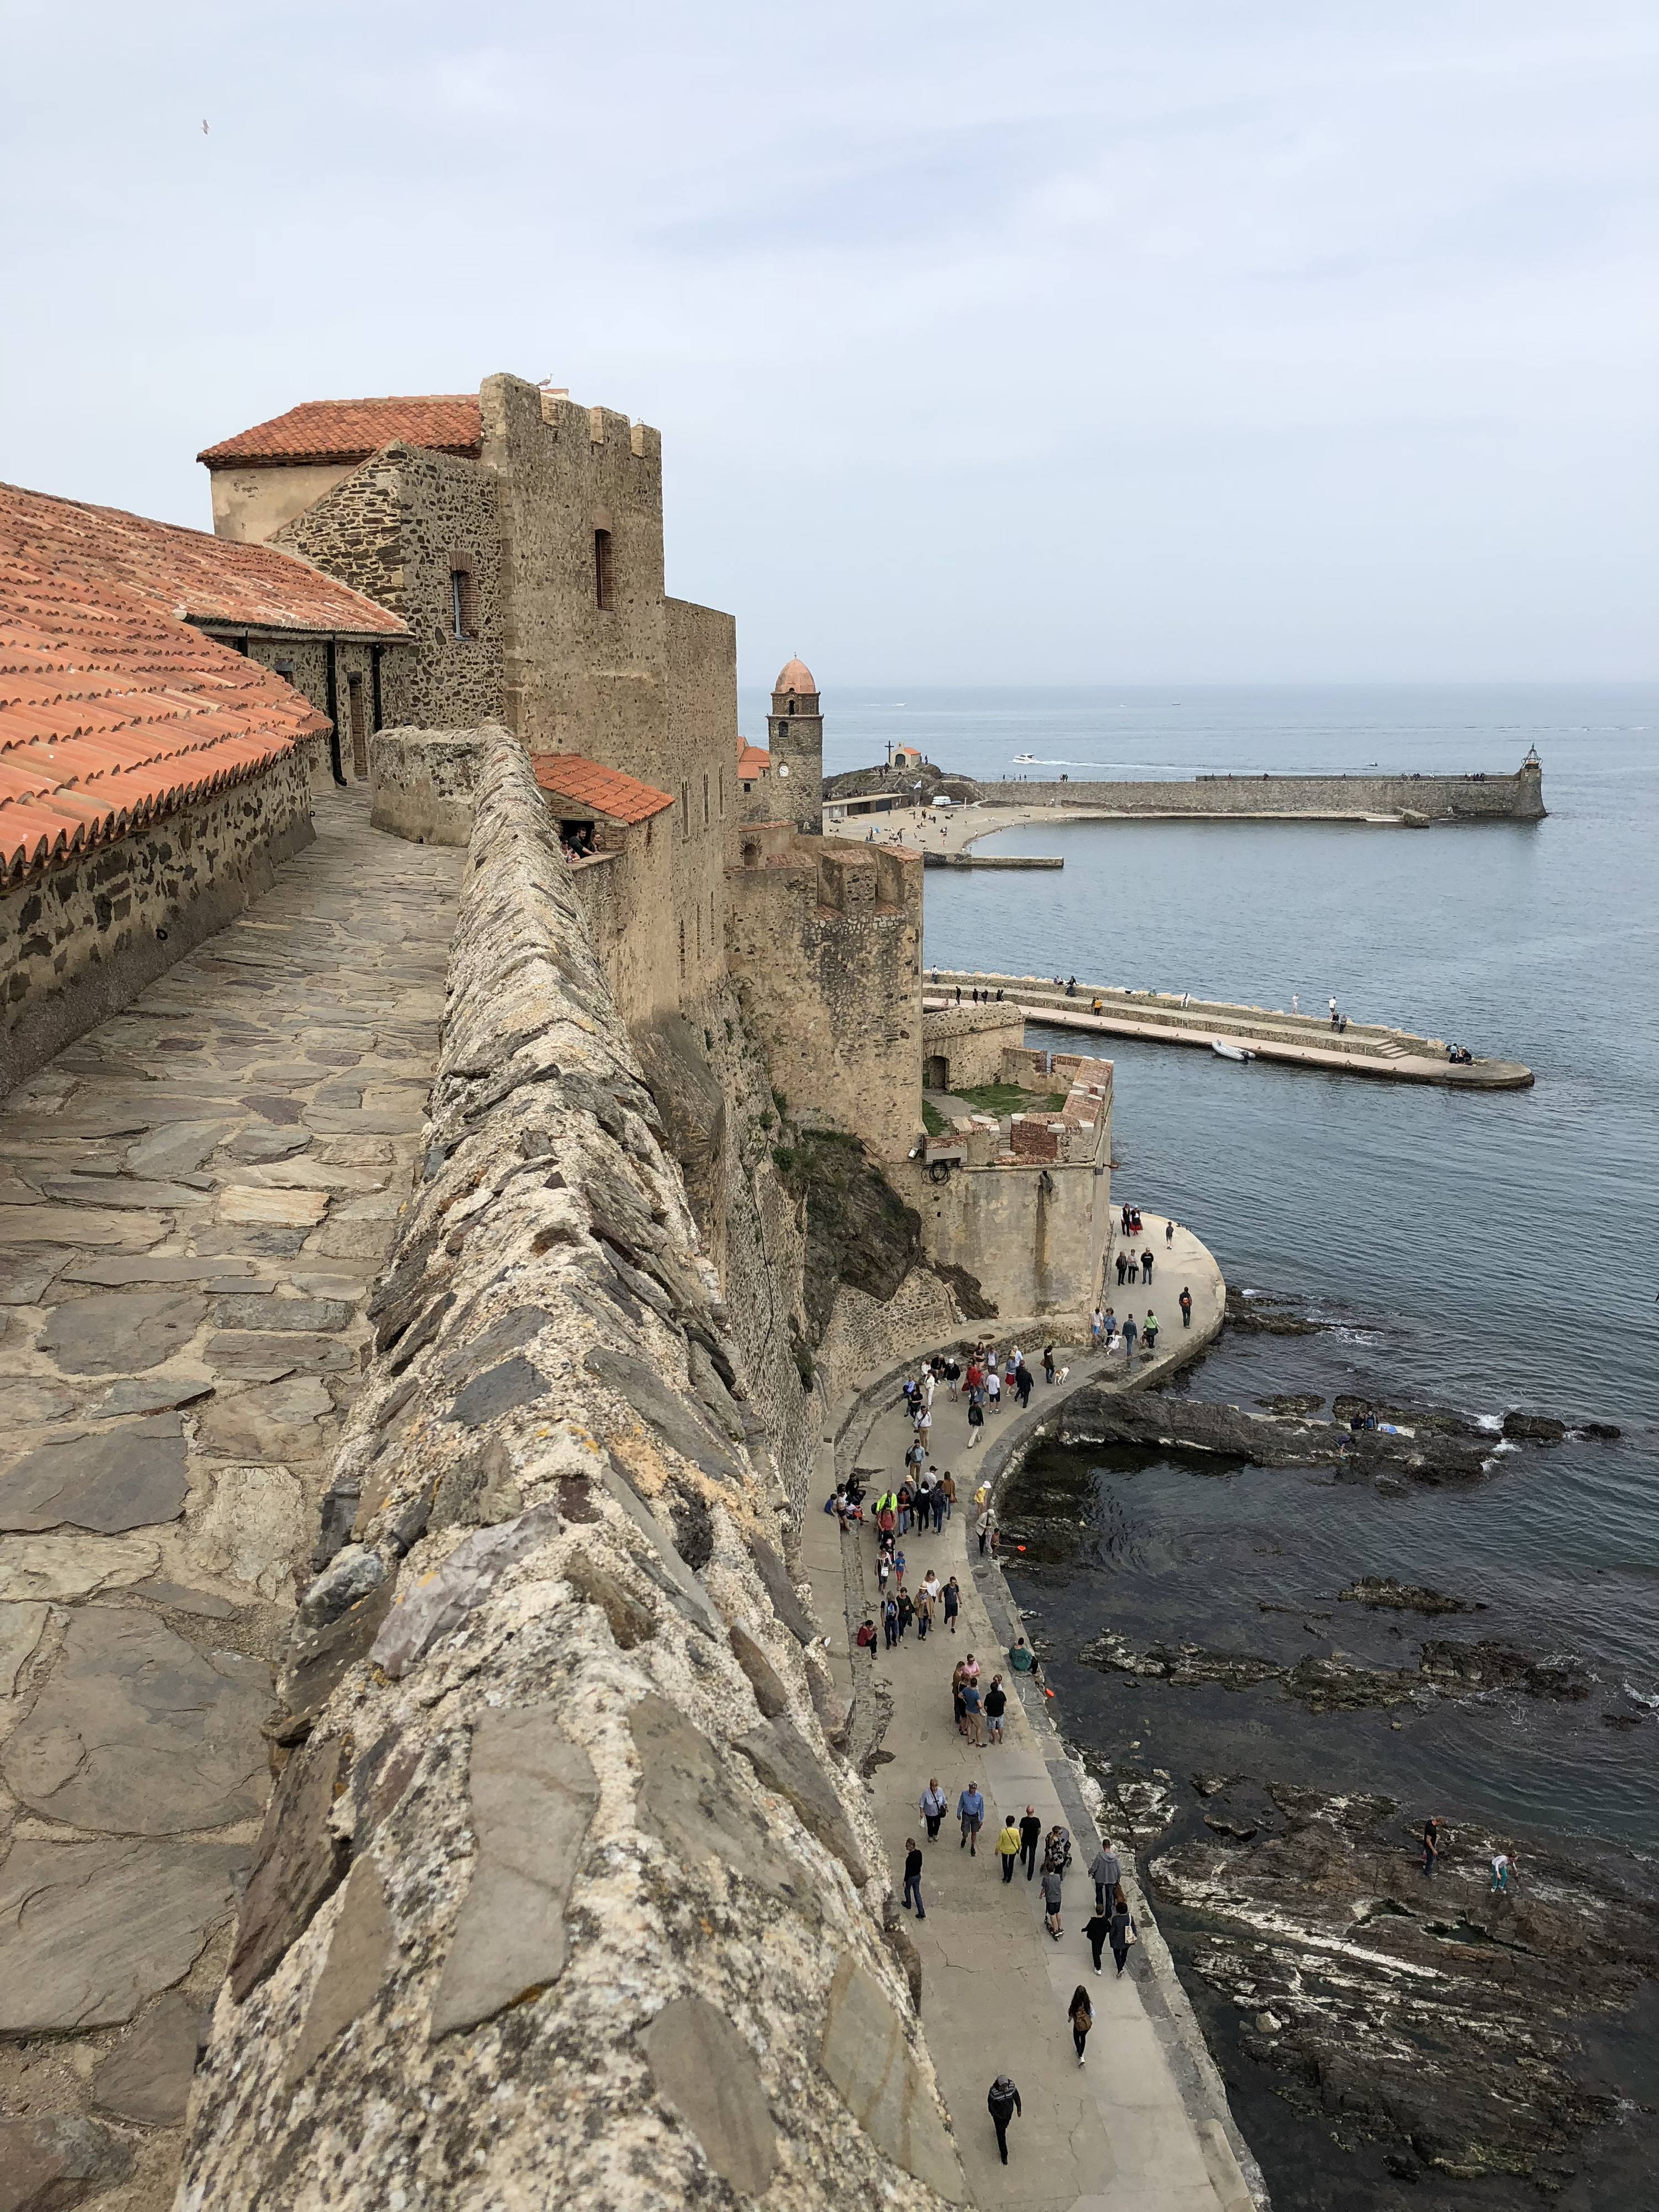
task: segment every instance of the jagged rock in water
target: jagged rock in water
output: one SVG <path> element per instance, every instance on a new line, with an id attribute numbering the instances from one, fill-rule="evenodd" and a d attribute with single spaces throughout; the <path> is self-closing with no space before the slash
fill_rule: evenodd
<path id="1" fill-rule="evenodd" d="M 1358 1578 L 1338 1592 L 1339 1601 L 1356 1601 L 1366 1607 L 1413 1611 L 1425 1615 L 1453 1614 L 1485 1607 L 1442 1593 L 1425 1586 L 1407 1585 L 1390 1577 Z"/>
<path id="2" fill-rule="evenodd" d="M 1554 1418 L 1534 1413 L 1512 1412 L 1506 1414 L 1503 1421 L 1502 1432 L 1504 1440 L 1554 1443 L 1562 1441 L 1567 1434 L 1565 1424 Z"/>
<path id="3" fill-rule="evenodd" d="M 1332 1401 L 1332 1420 L 1345 1425 L 1374 1416 L 1378 1423 L 1389 1423 L 1421 1435 L 1437 1434 L 1478 1438 L 1483 1434 L 1476 1423 L 1455 1409 L 1416 1407 L 1350 1395 L 1340 1395 Z"/>
<path id="4" fill-rule="evenodd" d="M 1055 1434 L 1061 1444 L 1131 1443 L 1207 1452 L 1265 1467 L 1334 1467 L 1367 1476 L 1395 1474 L 1425 1484 L 1479 1476 L 1486 1468 L 1492 1442 L 1435 1432 L 1412 1434 L 1349 1430 L 1338 1423 L 1257 1413 L 1240 1407 L 1155 1394 L 1125 1395 L 1086 1387 L 1067 1401 L 1057 1418 Z"/>
<path id="5" fill-rule="evenodd" d="M 1204 1917 L 1194 1970 L 1243 2015 L 1242 2050 L 1275 2074 L 1278 2093 L 1300 2113 L 1385 2146 L 1392 2170 L 1416 2176 L 1425 2167 L 1449 2177 L 1508 2176 L 1555 2189 L 1571 2175 L 1579 2136 L 1616 2115 L 1614 2084 L 1589 2078 L 1577 2029 L 1584 2014 L 1619 2014 L 1659 1966 L 1659 1882 L 1633 1858 L 1619 1881 L 1582 1862 L 1526 1849 L 1510 1895 L 1491 1893 L 1489 1860 L 1510 1840 L 1454 1822 L 1443 1834 L 1438 1874 L 1425 1882 L 1400 1809 L 1385 1796 L 1339 1796 L 1276 1784 L 1269 1791 L 1285 1827 L 1246 1842 L 1182 1844 L 1152 1862 L 1155 1894 Z"/>
<path id="6" fill-rule="evenodd" d="M 1249 1297 L 1240 1289 L 1229 1285 L 1225 1295 L 1224 1320 L 1226 1327 L 1236 1331 L 1291 1335 L 1304 1335 L 1322 1333 L 1329 1325 L 1290 1312 L 1280 1302 L 1259 1297 Z"/>
<path id="7" fill-rule="evenodd" d="M 1571 1654 L 1535 1656 L 1505 1641 L 1489 1639 L 1468 1644 L 1449 1639 L 1437 1639 L 1424 1644 L 1419 1662 L 1422 1672 L 1434 1680 L 1468 1691 L 1519 1688 L 1531 1696 L 1576 1701 L 1589 1695 L 1590 1678 L 1583 1662 Z"/>
<path id="8" fill-rule="evenodd" d="M 1588 1696 L 1591 1678 L 1583 1662 L 1571 1655 L 1534 1656 L 1502 1641 L 1431 1640 L 1422 1647 L 1418 1668 L 1376 1668 L 1340 1652 L 1307 1656 L 1292 1663 L 1251 1654 L 1212 1651 L 1196 1644 L 1155 1643 L 1138 1652 L 1116 1632 L 1106 1631 L 1077 1652 L 1080 1662 L 1102 1670 L 1188 1687 L 1215 1683 L 1237 1692 L 1272 1682 L 1313 1712 L 1374 1708 L 1423 1700 L 1435 1692 L 1474 1695 L 1501 1688 L 1557 1700 L 1576 1700 Z"/>
<path id="9" fill-rule="evenodd" d="M 1259 1397 L 1255 1402 L 1276 1415 L 1306 1415 L 1317 1413 L 1326 1402 L 1322 1395 L 1309 1393 L 1281 1393 Z"/>

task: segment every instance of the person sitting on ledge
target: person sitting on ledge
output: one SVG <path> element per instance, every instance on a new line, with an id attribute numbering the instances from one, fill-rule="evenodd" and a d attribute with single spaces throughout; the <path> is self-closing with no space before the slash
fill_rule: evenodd
<path id="1" fill-rule="evenodd" d="M 1015 1645 L 1010 1648 L 1008 1655 L 1010 1666 L 1017 1673 L 1036 1673 L 1036 1656 L 1030 1649 L 1024 1636 L 1017 1639 Z"/>

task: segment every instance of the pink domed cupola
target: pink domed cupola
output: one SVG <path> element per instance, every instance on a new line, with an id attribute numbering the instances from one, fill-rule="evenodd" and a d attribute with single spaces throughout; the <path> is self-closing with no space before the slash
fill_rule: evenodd
<path id="1" fill-rule="evenodd" d="M 777 776 L 787 782 L 790 792 L 787 812 L 802 835 L 822 833 L 823 719 L 816 679 L 799 656 L 793 656 L 780 671 L 774 687 L 769 729 L 769 744 Z"/>

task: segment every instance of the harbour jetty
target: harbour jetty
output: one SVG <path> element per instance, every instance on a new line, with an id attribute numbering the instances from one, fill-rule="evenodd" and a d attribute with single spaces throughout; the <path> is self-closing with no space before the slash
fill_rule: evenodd
<path id="1" fill-rule="evenodd" d="M 1443 823 L 1541 821 L 1545 818 L 1540 761 L 1531 750 L 1514 774 L 1211 774 L 1184 780 L 1083 781 L 1069 777 L 981 781 L 946 772 L 930 762 L 901 770 L 877 767 L 826 778 L 823 788 L 826 830 L 865 836 L 871 816 L 891 815 L 896 824 L 913 829 L 946 830 L 945 850 L 959 851 L 975 840 L 1027 821 L 1077 818 L 1168 820 L 1315 821 L 1424 828 Z"/>
<path id="2" fill-rule="evenodd" d="M 1000 991 L 1025 1018 L 1051 1025 L 1211 1050 L 1218 1043 L 1278 1063 L 1401 1082 L 1425 1083 L 1468 1090 L 1516 1090 L 1533 1085 L 1533 1071 L 1519 1062 L 1478 1056 L 1466 1064 L 1450 1062 L 1447 1041 L 1421 1036 L 1395 1027 L 1351 1020 L 1339 1031 L 1323 1017 L 1194 999 L 1189 995 L 1077 982 L 1073 992 L 1049 979 L 975 971 L 932 969 L 925 987 L 924 1008 L 953 1003 L 956 989 Z"/>
<path id="3" fill-rule="evenodd" d="M 1186 781 L 980 781 L 975 788 L 978 805 L 995 808 L 1057 806 L 1127 817 L 1353 821 L 1424 826 L 1443 822 L 1536 821 L 1545 818 L 1540 762 L 1530 753 L 1514 775 L 1209 775 Z"/>
<path id="4" fill-rule="evenodd" d="M 1045 855 L 976 855 L 967 852 L 934 851 L 923 848 L 923 859 L 926 868 L 997 870 L 1058 870 L 1064 867 L 1063 857 Z"/>

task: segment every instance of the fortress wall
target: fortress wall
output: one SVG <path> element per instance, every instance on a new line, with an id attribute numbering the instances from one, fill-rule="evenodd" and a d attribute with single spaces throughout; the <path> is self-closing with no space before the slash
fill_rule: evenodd
<path id="1" fill-rule="evenodd" d="M 482 781 L 419 1182 L 370 1310 L 376 1345 L 345 1430 L 325 1512 L 331 1557 L 307 1595 L 281 1663 L 277 1782 L 193 2095 L 179 2203 L 229 2212 L 417 2202 L 428 2212 L 549 2201 L 578 2212 L 764 2197 L 807 2212 L 865 2202 L 926 2212 L 967 2195 L 896 1949 L 884 1936 L 880 1847 L 805 1610 L 776 1552 L 777 1502 L 756 1460 L 742 1359 L 523 752 L 497 738 Z"/>
<path id="2" fill-rule="evenodd" d="M 665 600 L 669 708 L 659 766 L 645 779 L 670 792 L 678 803 L 674 815 L 658 824 L 660 830 L 673 826 L 673 903 L 686 931 L 680 995 L 688 1001 L 713 988 L 725 972 L 726 833 L 737 810 L 736 759 L 738 743 L 735 618 L 721 611 L 671 598 Z"/>
<path id="3" fill-rule="evenodd" d="M 382 661 L 382 726 L 452 728 L 500 720 L 503 712 L 503 641 L 507 625 L 502 592 L 500 519 L 495 481 L 477 461 L 396 444 L 373 457 L 272 536 L 272 544 L 304 558 L 405 618 L 413 641 L 386 651 Z M 451 579 L 454 562 L 465 567 L 474 635 L 464 641 L 454 638 Z M 349 746 L 342 704 L 342 743 Z"/>
<path id="4" fill-rule="evenodd" d="M 1523 770 L 1511 776 L 1312 776 L 1276 775 L 1154 781 L 983 782 L 978 789 L 985 805 L 1031 806 L 1047 804 L 1099 807 L 1126 814 L 1255 817 L 1264 815 L 1397 815 L 1408 811 L 1438 819 L 1543 819 L 1540 775 Z"/>
<path id="5" fill-rule="evenodd" d="M 296 744 L 252 775 L 22 881 L 0 896 L 0 968 L 7 986 L 0 1003 L 0 1093 L 9 1091 L 73 1040 L 131 1003 L 155 980 L 268 890 L 280 863 L 313 842 L 310 772 L 304 749 Z"/>
<path id="6" fill-rule="evenodd" d="M 773 1083 L 788 1099 L 791 1113 L 856 1133 L 879 1164 L 903 1159 L 921 1131 L 921 945 L 922 870 L 920 854 L 902 848 L 866 847 L 795 837 L 783 855 L 728 870 L 728 964 L 744 1012 L 763 1044 Z"/>

